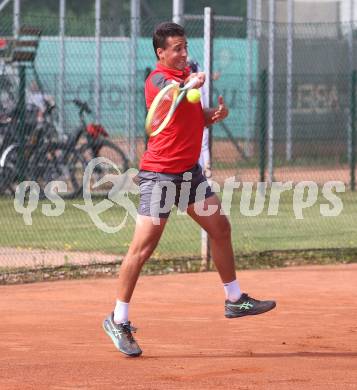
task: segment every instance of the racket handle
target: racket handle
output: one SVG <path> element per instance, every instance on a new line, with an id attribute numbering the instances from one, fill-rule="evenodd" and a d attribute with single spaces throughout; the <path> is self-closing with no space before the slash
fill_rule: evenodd
<path id="1" fill-rule="evenodd" d="M 194 85 L 198 82 L 199 82 L 199 78 L 197 77 L 192 78 L 186 85 L 185 83 L 184 90 L 187 90 L 193 88 Z"/>

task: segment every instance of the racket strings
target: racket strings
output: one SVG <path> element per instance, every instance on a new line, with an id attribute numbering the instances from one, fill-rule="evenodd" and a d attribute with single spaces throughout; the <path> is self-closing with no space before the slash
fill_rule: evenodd
<path id="1" fill-rule="evenodd" d="M 166 94 L 162 96 L 161 100 L 159 101 L 157 106 L 154 112 L 152 119 L 151 127 L 152 131 L 154 131 L 158 129 L 169 113 L 172 106 L 174 100 L 177 94 L 175 90 L 173 88 L 169 90 L 168 90 Z"/>

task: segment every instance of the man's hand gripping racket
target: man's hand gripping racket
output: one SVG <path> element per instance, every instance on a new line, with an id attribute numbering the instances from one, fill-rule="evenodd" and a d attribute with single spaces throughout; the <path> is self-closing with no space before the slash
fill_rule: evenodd
<path id="1" fill-rule="evenodd" d="M 200 83 L 200 79 L 197 77 L 192 77 L 181 89 L 178 83 L 172 83 L 164 87 L 155 97 L 151 105 L 146 118 L 145 126 L 148 136 L 155 136 L 161 132 L 167 125 L 171 119 L 176 109 L 186 94 L 188 90 Z"/>

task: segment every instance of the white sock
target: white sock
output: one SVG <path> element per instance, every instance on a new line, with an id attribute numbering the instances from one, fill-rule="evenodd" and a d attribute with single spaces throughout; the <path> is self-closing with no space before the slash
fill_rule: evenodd
<path id="1" fill-rule="evenodd" d="M 237 280 L 233 280 L 233 281 L 228 283 L 224 283 L 224 288 L 227 301 L 228 300 L 232 302 L 234 302 L 238 301 L 241 295 L 241 292 L 239 284 Z"/>
<path id="2" fill-rule="evenodd" d="M 129 307 L 129 303 L 123 302 L 117 299 L 116 304 L 114 311 L 114 322 L 118 324 L 121 323 L 128 321 L 128 315 Z"/>

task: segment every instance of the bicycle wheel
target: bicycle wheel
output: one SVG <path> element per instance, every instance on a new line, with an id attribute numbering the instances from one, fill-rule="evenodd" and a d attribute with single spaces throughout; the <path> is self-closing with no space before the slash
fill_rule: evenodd
<path id="1" fill-rule="evenodd" d="M 67 156 L 65 162 L 62 155 L 62 150 L 61 153 L 54 154 L 54 158 L 49 164 L 46 174 L 46 180 L 48 183 L 52 181 L 61 181 L 65 183 L 67 187 L 67 191 L 65 193 L 61 193 L 61 196 L 65 198 L 73 198 L 78 196 L 82 193 L 83 183 L 83 177 L 86 165 L 85 161 L 82 155 L 77 151 L 71 152 L 69 156 Z"/>
<path id="2" fill-rule="evenodd" d="M 18 146 L 16 145 L 12 145 L 4 151 L 4 152 L 1 156 L 2 163 L 0 167 L 0 194 L 5 195 L 14 195 L 15 193 L 17 182 L 17 170 Z"/>
<path id="3" fill-rule="evenodd" d="M 106 176 L 122 174 L 129 169 L 129 161 L 122 149 L 111 141 L 100 136 L 97 140 L 93 140 L 81 146 L 79 152 L 85 161 L 86 167 L 94 158 L 105 157 L 111 164 L 101 163 L 94 166 L 86 190 L 91 192 L 91 194 L 98 195 L 107 195 L 113 185 L 109 180 L 99 185 L 98 184 L 100 180 Z"/>
<path id="4" fill-rule="evenodd" d="M 27 146 L 23 149 L 21 149 L 19 144 L 12 144 L 5 149 L 0 159 L 1 163 L 0 170 L 0 193 L 5 194 L 14 195 L 17 187 L 20 181 L 35 181 L 40 187 L 40 196 L 42 196 L 44 187 L 48 183 L 44 179 L 44 173 L 46 166 L 46 162 L 44 157 L 36 151 L 36 149 L 32 146 Z M 22 169 L 19 165 L 21 160 L 24 165 Z"/>

